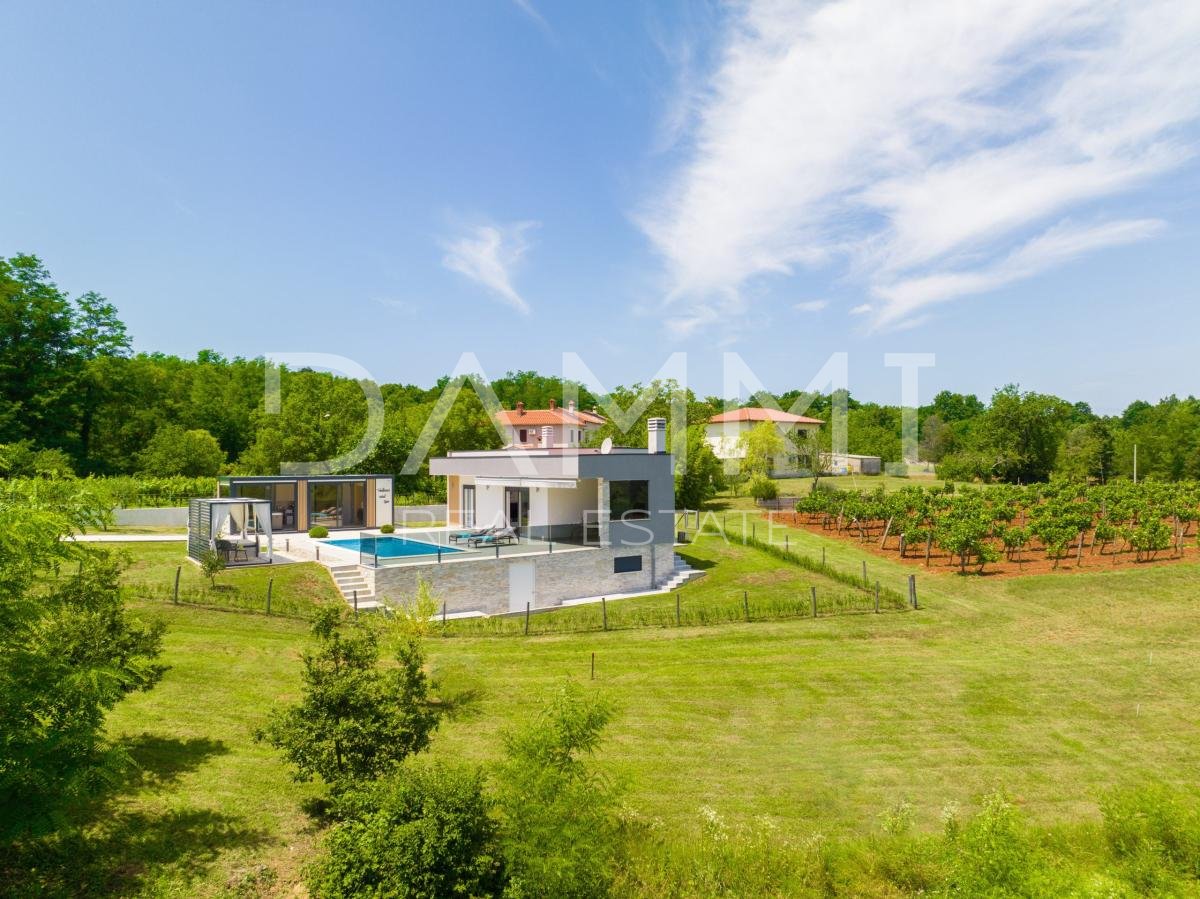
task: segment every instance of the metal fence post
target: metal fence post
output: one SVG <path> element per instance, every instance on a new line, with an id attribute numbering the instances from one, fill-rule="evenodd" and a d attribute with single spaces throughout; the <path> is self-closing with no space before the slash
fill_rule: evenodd
<path id="1" fill-rule="evenodd" d="M 811 595 L 812 617 L 816 618 L 818 617 L 817 610 L 817 589 L 815 585 L 811 587 Z"/>
<path id="2" fill-rule="evenodd" d="M 179 586 L 182 566 L 178 566 L 176 572 L 174 582 L 173 601 L 177 605 L 179 601 Z"/>
<path id="3" fill-rule="evenodd" d="M 530 614 L 531 604 L 527 602 L 526 605 L 525 615 L 524 632 L 527 637 L 529 632 L 529 628 Z"/>
<path id="4" fill-rule="evenodd" d="M 269 578 L 268 583 L 266 597 L 266 614 L 270 617 L 271 610 L 273 587 L 273 578 Z"/>
<path id="5" fill-rule="evenodd" d="M 606 601 L 605 597 L 601 597 L 602 615 L 602 624 L 603 630 L 607 631 L 607 622 Z"/>
<path id="6" fill-rule="evenodd" d="M 675 592 L 675 602 L 676 620 L 677 626 L 681 626 L 681 603 L 680 592 L 677 588 Z"/>
<path id="7" fill-rule="evenodd" d="M 867 562 L 864 558 L 862 561 L 862 567 L 864 585 L 869 583 L 867 573 Z"/>
<path id="8" fill-rule="evenodd" d="M 748 591 L 743 591 L 743 602 L 745 617 L 747 622 L 751 621 L 750 620 L 750 614 L 748 604 Z"/>
<path id="9" fill-rule="evenodd" d="M 354 615 L 357 616 L 358 612 L 358 599 L 357 590 L 353 590 L 353 601 Z"/>

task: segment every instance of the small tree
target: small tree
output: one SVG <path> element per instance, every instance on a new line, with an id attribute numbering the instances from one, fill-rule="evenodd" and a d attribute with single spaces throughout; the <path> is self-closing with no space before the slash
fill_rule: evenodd
<path id="1" fill-rule="evenodd" d="M 329 608 L 318 611 L 311 629 L 319 642 L 317 649 L 304 654 L 304 695 L 299 703 L 273 712 L 266 724 L 255 736 L 282 751 L 295 770 L 294 778 L 303 782 L 319 776 L 338 793 L 360 779 L 380 777 L 394 770 L 407 756 L 425 749 L 440 720 L 440 709 L 431 701 L 419 642 L 409 634 L 398 640 L 397 667 L 385 669 L 378 667 L 379 651 L 376 629 L 363 621 L 343 630 L 341 609 Z"/>
<path id="2" fill-rule="evenodd" d="M 525 897 L 591 897 L 605 894 L 613 873 L 618 838 L 613 812 L 616 797 L 613 788 L 589 766 L 585 758 L 593 753 L 612 714 L 609 704 L 573 683 L 566 683 L 550 696 L 537 719 L 505 735 L 505 760 L 500 767 L 498 805 L 502 814 L 504 851 L 513 894 Z"/>
<path id="3" fill-rule="evenodd" d="M 225 557 L 212 549 L 202 552 L 199 562 L 203 575 L 209 578 L 211 586 L 215 587 L 215 576 L 225 570 L 226 566 L 226 562 Z"/>
<path id="4" fill-rule="evenodd" d="M 739 446 L 743 452 L 741 471 L 748 476 L 758 474 L 768 477 L 775 468 L 775 460 L 785 452 L 786 443 L 773 422 L 763 421 L 744 433 L 739 440 Z"/>

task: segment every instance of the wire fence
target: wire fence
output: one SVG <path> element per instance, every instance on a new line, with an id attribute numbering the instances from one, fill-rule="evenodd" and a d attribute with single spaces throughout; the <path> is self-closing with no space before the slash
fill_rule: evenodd
<path id="1" fill-rule="evenodd" d="M 180 585 L 177 571 L 175 578 L 164 583 L 140 582 L 125 585 L 126 594 L 133 598 L 214 610 L 233 611 L 304 620 L 310 619 L 317 605 L 311 598 L 290 595 L 285 591 L 274 589 L 274 579 L 269 579 L 263 589 L 247 589 L 228 584 L 222 584 L 199 587 Z"/>

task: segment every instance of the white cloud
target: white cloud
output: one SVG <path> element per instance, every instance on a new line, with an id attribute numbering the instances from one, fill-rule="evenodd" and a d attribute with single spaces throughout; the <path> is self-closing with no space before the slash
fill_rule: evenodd
<path id="1" fill-rule="evenodd" d="M 864 315 L 872 311 L 872 305 L 864 303 L 853 307 L 849 310 L 849 315 Z"/>
<path id="2" fill-rule="evenodd" d="M 536 222 L 525 221 L 504 225 L 485 224 L 471 227 L 466 234 L 443 244 L 445 255 L 442 260 L 444 267 L 472 279 L 490 290 L 504 302 L 524 314 L 530 313 L 530 306 L 513 285 L 513 273 L 528 250 L 529 245 L 525 235 L 528 230 L 537 226 Z"/>
<path id="3" fill-rule="evenodd" d="M 829 305 L 829 301 L 824 299 L 806 301 L 795 304 L 795 309 L 802 312 L 818 312 L 824 309 Z"/>
<path id="4" fill-rule="evenodd" d="M 731 17 L 723 51 L 696 112 L 684 161 L 637 218 L 664 261 L 667 299 L 697 309 L 737 309 L 747 281 L 837 261 L 874 294 L 877 324 L 897 324 L 923 305 L 992 289 L 1083 253 L 1157 233 L 1162 223 L 1129 222 L 1078 229 L 1066 216 L 1096 215 L 1095 207 L 1176 167 L 1195 154 L 1200 102 L 1200 3 L 1159 0 L 985 0 L 948 5 L 938 0 L 901 4 L 888 0 L 835 0 L 818 5 L 750 0 Z M 1080 240 L 1072 251 L 1047 255 L 1036 265 L 1013 256 L 1036 244 L 1039 230 L 1048 243 L 1072 233 Z"/>
<path id="5" fill-rule="evenodd" d="M 1083 228 L 1064 223 L 1049 229 L 1016 249 L 1003 259 L 988 266 L 971 270 L 923 275 L 878 288 L 876 292 L 887 302 L 876 323 L 881 326 L 900 321 L 916 309 L 962 296 L 990 291 L 1035 274 L 1097 249 L 1136 242 L 1158 234 L 1166 225 L 1159 219 L 1117 221 Z"/>

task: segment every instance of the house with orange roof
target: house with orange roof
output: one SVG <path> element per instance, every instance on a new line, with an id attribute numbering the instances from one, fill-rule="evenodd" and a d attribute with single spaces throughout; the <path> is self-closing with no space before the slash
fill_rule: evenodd
<path id="1" fill-rule="evenodd" d="M 763 422 L 773 424 L 785 441 L 786 452 L 774 459 L 771 477 L 789 477 L 810 474 L 816 467 L 805 452 L 809 441 L 825 422 L 820 419 L 797 415 L 774 409 L 757 407 L 743 407 L 712 416 L 706 424 L 706 438 L 717 457 L 725 462 L 727 468 L 735 468 L 745 454 L 743 437 Z"/>
<path id="2" fill-rule="evenodd" d="M 497 421 L 506 434 L 508 448 L 565 448 L 583 446 L 589 434 L 605 424 L 607 420 L 594 411 L 580 410 L 572 399 L 565 408 L 559 407 L 552 398 L 547 409 L 528 410 L 523 402 L 517 402 L 515 410 L 502 410 L 496 414 Z"/>

